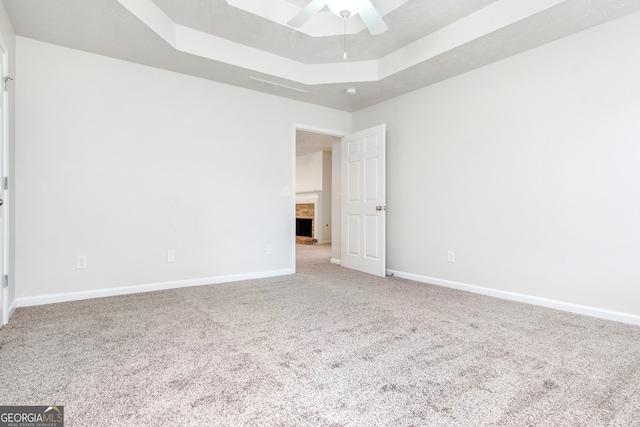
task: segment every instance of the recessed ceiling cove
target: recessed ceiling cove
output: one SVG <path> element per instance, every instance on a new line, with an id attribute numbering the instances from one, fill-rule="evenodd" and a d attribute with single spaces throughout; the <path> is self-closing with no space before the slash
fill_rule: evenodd
<path id="1" fill-rule="evenodd" d="M 629 14 L 640 13 L 640 0 L 410 0 L 394 3 L 390 0 L 371 0 L 388 28 L 378 36 L 365 29 L 347 35 L 347 60 L 343 59 L 344 35 L 312 36 L 301 31 L 320 24 L 323 14 L 339 26 L 342 20 L 322 7 L 295 29 L 266 17 L 287 9 L 278 20 L 288 22 L 314 0 L 246 0 L 244 9 L 230 4 L 242 5 L 235 0 L 2 0 L 17 36 L 194 76 L 340 110 L 355 111 L 478 68 Z M 247 12 L 248 7 L 264 7 L 264 12 Z M 346 95 L 349 88 L 357 89 L 355 96 Z M 353 25 L 363 25 L 355 15 Z"/>
<path id="2" fill-rule="evenodd" d="M 376 82 L 424 62 L 561 3 L 566 0 L 503 0 L 495 2 L 415 41 L 377 60 L 306 64 L 185 26 L 176 23 L 151 0 L 117 0 L 128 10 L 178 51 L 252 70 L 305 85 L 336 84 L 354 82 Z M 286 0 L 264 0 L 256 3 L 280 5 L 282 15 L 288 15 L 289 10 L 295 11 L 300 9 Z M 283 5 L 290 5 L 292 9 L 287 9 Z"/>

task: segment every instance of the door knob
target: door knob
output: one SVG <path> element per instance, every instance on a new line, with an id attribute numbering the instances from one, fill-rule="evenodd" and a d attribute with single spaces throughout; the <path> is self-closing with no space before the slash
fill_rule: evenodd
<path id="1" fill-rule="evenodd" d="M 379 211 L 386 210 L 386 207 L 380 206 L 376 206 L 376 210 Z"/>
<path id="2" fill-rule="evenodd" d="M 0 206 L 2 206 L 4 202 L 2 201 L 4 200 L 0 199 Z"/>

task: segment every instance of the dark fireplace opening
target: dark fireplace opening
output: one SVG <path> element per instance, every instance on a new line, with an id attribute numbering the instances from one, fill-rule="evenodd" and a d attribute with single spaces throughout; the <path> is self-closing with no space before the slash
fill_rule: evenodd
<path id="1" fill-rule="evenodd" d="M 300 218 L 296 218 L 296 236 L 305 237 L 313 237 L 312 228 L 312 219 Z"/>

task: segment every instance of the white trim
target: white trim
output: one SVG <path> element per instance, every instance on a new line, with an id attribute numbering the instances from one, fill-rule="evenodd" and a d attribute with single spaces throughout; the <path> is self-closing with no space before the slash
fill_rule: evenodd
<path id="1" fill-rule="evenodd" d="M 0 220 L 2 237 L 0 244 L 2 245 L 2 259 L 0 259 L 0 276 L 11 274 L 9 267 L 10 233 L 10 189 L 4 190 L 2 183 L 5 177 L 9 177 L 10 172 L 9 168 L 10 120 L 9 109 L 10 111 L 10 99 L 8 90 L 4 90 L 6 83 L 5 78 L 10 76 L 9 59 L 9 50 L 2 35 L 0 35 L 0 57 L 1 67 L 0 84 L 4 86 L 0 88 L 0 92 L 2 107 L 2 135 L 0 135 L 0 150 L 2 150 L 2 163 L 0 166 L 0 197 L 4 200 L 2 222 Z M 2 288 L 2 297 L 0 302 L 3 306 L 0 310 L 0 327 L 8 322 L 15 308 L 15 299 L 9 303 L 9 288 Z M 11 282 L 7 285 L 13 288 Z M 10 179 L 10 185 L 12 185 L 12 180 Z"/>
<path id="2" fill-rule="evenodd" d="M 640 316 L 634 314 L 615 311 L 594 307 L 581 305 L 523 294 L 462 283 L 403 272 L 392 270 L 387 270 L 388 274 L 401 278 L 429 284 L 444 287 L 450 288 L 483 295 L 545 307 L 578 314 L 640 326 Z"/>
<path id="3" fill-rule="evenodd" d="M 132 294 L 155 291 L 197 286 L 209 285 L 272 277 L 287 275 L 295 273 L 290 269 L 270 271 L 205 278 L 180 281 L 156 283 L 124 287 L 110 288 L 94 290 L 46 295 L 20 298 L 17 299 L 17 307 L 24 307 L 88 299 Z"/>
<path id="4" fill-rule="evenodd" d="M 327 135 L 332 136 L 338 137 L 342 137 L 348 134 L 348 132 L 332 129 L 304 124 L 297 123 L 293 123 L 294 133 L 294 143 L 295 141 L 295 130 L 300 130 L 305 131 Z M 295 158 L 295 151 L 294 156 Z"/>
<path id="5" fill-rule="evenodd" d="M 13 314 L 18 307 L 18 303 L 16 299 L 15 298 L 9 306 L 8 310 L 8 314 L 7 318 L 10 319 Z"/>
<path id="6" fill-rule="evenodd" d="M 331 258 L 330 260 L 331 264 L 341 265 L 341 259 Z"/>

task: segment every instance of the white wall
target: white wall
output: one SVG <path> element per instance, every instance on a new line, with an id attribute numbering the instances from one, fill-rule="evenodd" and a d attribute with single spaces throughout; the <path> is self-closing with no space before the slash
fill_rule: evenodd
<path id="1" fill-rule="evenodd" d="M 108 294 L 110 288 L 142 286 L 136 290 L 294 272 L 294 196 L 281 196 L 283 186 L 293 188 L 294 166 L 293 123 L 350 131 L 350 114 L 205 80 L 55 46 L 18 37 L 16 186 L 18 193 L 16 223 L 16 284 L 20 305 Z M 76 255 L 87 255 L 88 269 L 76 271 Z M 167 263 L 167 250 L 176 250 L 176 263 Z M 266 255 L 266 245 L 273 246 L 273 255 Z"/>
<path id="2" fill-rule="evenodd" d="M 388 268 L 430 282 L 452 286 L 469 285 L 488 288 L 508 297 L 509 292 L 571 304 L 629 314 L 640 321 L 640 70 L 638 43 L 640 39 L 640 14 L 636 13 L 353 114 L 354 131 L 381 123 L 387 123 L 388 149 Z M 455 250 L 455 263 L 447 263 L 448 250 Z"/>
<path id="3" fill-rule="evenodd" d="M 297 193 L 322 191 L 323 181 L 323 156 L 321 151 L 296 157 L 296 191 Z"/>

